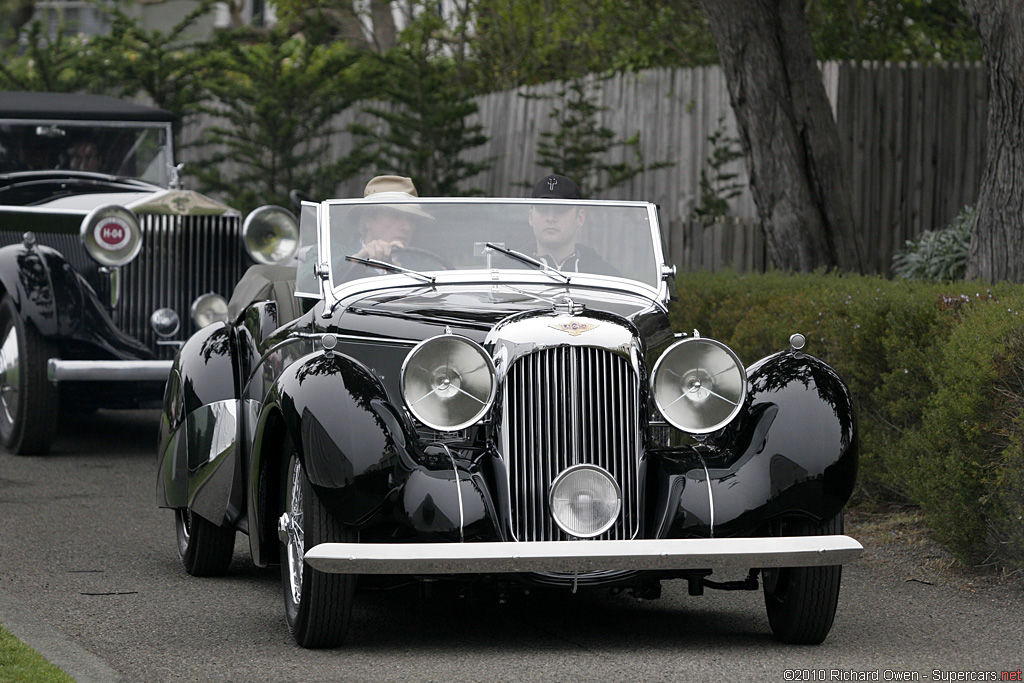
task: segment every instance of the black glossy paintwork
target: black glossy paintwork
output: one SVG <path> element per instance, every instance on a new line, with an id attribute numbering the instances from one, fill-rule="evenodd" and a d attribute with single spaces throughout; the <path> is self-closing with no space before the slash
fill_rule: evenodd
<path id="1" fill-rule="evenodd" d="M 656 315 L 657 309 L 650 300 L 640 296 L 595 289 L 580 288 L 495 285 L 491 287 L 464 287 L 397 289 L 367 296 L 348 304 L 334 324 L 340 333 L 388 339 L 423 339 L 443 332 L 446 325 L 457 332 L 480 342 L 497 323 L 514 314 L 551 308 L 551 300 L 569 294 L 574 302 L 592 310 L 606 311 L 630 320 Z"/>
<path id="2" fill-rule="evenodd" d="M 750 369 L 748 398 L 742 415 L 721 434 L 709 440 L 706 447 L 656 453 L 652 459 L 662 481 L 655 484 L 660 515 L 655 521 L 656 535 L 676 537 L 709 535 L 712 513 L 707 487 L 710 477 L 715 534 L 725 536 L 754 534 L 770 519 L 785 515 L 801 515 L 821 522 L 837 514 L 851 495 L 856 473 L 857 455 L 852 404 L 848 391 L 834 371 L 816 357 L 788 352 L 769 357 Z"/>
<path id="3" fill-rule="evenodd" d="M 550 298 L 567 292 L 565 287 L 499 287 L 399 287 L 346 301 L 328 318 L 321 302 L 301 318 L 278 329 L 274 304 L 252 306 L 221 351 L 212 355 L 213 376 L 235 375 L 241 403 L 241 437 L 248 510 L 237 523 L 250 529 L 250 545 L 257 565 L 273 561 L 283 433 L 291 436 L 317 494 L 346 523 L 359 528 L 364 539 L 467 540 L 506 540 L 508 502 L 503 461 L 496 451 L 494 430 L 485 423 L 457 435 L 458 446 L 447 449 L 418 434 L 397 392 L 400 366 L 414 343 L 449 330 L 482 342 L 494 327 L 511 318 L 551 309 Z M 713 535 L 759 535 L 773 517 L 796 514 L 823 521 L 834 515 L 850 497 L 856 472 L 857 449 L 850 396 L 837 374 L 813 356 L 787 351 L 760 361 L 749 369 L 749 391 L 742 414 L 727 428 L 701 442 L 673 448 L 653 446 L 643 453 L 639 469 L 644 483 L 643 537 L 705 537 Z M 636 332 L 645 355 L 641 368 L 644 373 L 673 339 L 664 309 L 641 296 L 573 288 L 568 293 L 592 315 L 618 321 Z M 194 360 L 181 365 L 183 385 L 203 386 L 192 406 L 227 380 L 190 380 L 191 372 L 211 374 L 211 368 Z M 324 333 L 338 335 L 338 347 L 327 353 L 319 341 Z M 166 424 L 175 423 L 169 407 Z M 174 441 L 168 432 L 161 443 Z"/>
<path id="4" fill-rule="evenodd" d="M 73 342 L 95 347 L 100 357 L 125 360 L 147 360 L 153 357 L 149 349 L 116 327 L 92 288 L 58 251 L 47 246 L 15 244 L 0 248 L 0 285 L 13 300 L 22 317 L 33 324 L 43 336 L 60 338 L 65 344 Z"/>
<path id="5" fill-rule="evenodd" d="M 397 378 L 402 362 L 413 343 L 444 333 L 447 328 L 483 344 L 487 334 L 499 323 L 514 316 L 552 308 L 550 301 L 567 294 L 587 311 L 605 313 L 627 320 L 638 329 L 649 363 L 672 342 L 672 336 L 666 313 L 647 298 L 638 295 L 581 287 L 498 286 L 476 286 L 435 289 L 418 287 L 391 290 L 366 296 L 354 302 L 347 302 L 341 313 L 328 322 L 317 321 L 322 330 L 340 334 L 341 351 L 353 354 L 382 375 L 390 397 L 398 398 Z"/>
<path id="6" fill-rule="evenodd" d="M 232 340 L 233 330 L 223 323 L 215 323 L 200 330 L 188 340 L 175 359 L 172 373 L 182 377 L 181 397 L 182 405 L 181 418 L 201 406 L 217 401 L 237 398 L 238 394 Z"/>
<path id="7" fill-rule="evenodd" d="M 238 400 L 231 340 L 232 330 L 220 322 L 204 328 L 191 337 L 178 353 L 166 384 L 164 394 L 164 407 L 159 429 L 157 498 L 161 505 L 169 507 L 185 507 L 194 497 L 202 450 L 195 447 L 190 455 L 185 426 L 186 418 L 204 406 L 220 402 Z M 243 480 L 239 464 L 233 462 L 219 474 L 219 488 L 228 490 L 227 494 L 217 493 L 217 501 L 232 497 L 231 488 L 235 489 L 233 508 L 244 510 L 244 489 L 239 489 Z M 211 521 L 220 523 L 224 510 L 203 515 L 212 517 Z M 213 471 L 204 473 L 204 479 L 213 476 Z M 213 470 L 222 469 L 219 462 Z"/>

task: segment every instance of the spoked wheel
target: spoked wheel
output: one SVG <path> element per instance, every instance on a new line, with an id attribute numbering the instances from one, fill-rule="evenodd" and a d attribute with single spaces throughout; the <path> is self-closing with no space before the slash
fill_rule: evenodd
<path id="1" fill-rule="evenodd" d="M 279 534 L 281 541 L 281 571 L 287 622 L 294 639 L 300 646 L 308 648 L 325 648 L 338 646 L 344 642 L 350 623 L 356 575 L 324 573 L 313 569 L 303 561 L 305 551 L 321 543 L 330 542 L 356 542 L 357 534 L 334 519 L 314 493 L 297 456 L 292 452 L 284 477 L 283 512 L 279 521 Z"/>
<path id="2" fill-rule="evenodd" d="M 0 440 L 9 452 L 22 455 L 43 454 L 49 451 L 58 422 L 59 402 L 59 389 L 47 379 L 46 366 L 49 358 L 56 355 L 54 346 L 40 335 L 37 330 L 22 319 L 9 296 L 4 295 L 0 303 Z"/>
<path id="3" fill-rule="evenodd" d="M 191 576 L 218 576 L 226 573 L 232 559 L 235 540 L 235 529 L 218 526 L 186 509 L 177 509 L 175 513 L 175 524 L 178 552 L 183 567 Z"/>
<path id="4" fill-rule="evenodd" d="M 842 565 L 762 569 L 764 596 L 770 625 L 775 638 L 782 642 L 797 644 L 819 644 L 826 638 L 832 626 L 838 602 Z M 830 535 L 843 533 L 843 514 L 841 510 L 837 516 L 826 522 L 819 524 L 803 519 L 783 520 L 774 526 L 773 536 L 790 536 Z"/>

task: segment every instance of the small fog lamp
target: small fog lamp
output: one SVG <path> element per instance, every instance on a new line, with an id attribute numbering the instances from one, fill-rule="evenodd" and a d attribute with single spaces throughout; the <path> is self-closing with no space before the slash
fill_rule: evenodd
<path id="1" fill-rule="evenodd" d="M 558 526 L 568 534 L 581 538 L 595 537 L 606 531 L 615 523 L 621 508 L 621 493 L 619 485 L 605 469 L 591 465 L 577 465 L 562 472 L 553 482 L 550 492 L 550 505 L 552 517 Z"/>
<path id="2" fill-rule="evenodd" d="M 150 318 L 150 326 L 158 336 L 165 339 L 174 336 L 180 328 L 180 319 L 177 313 L 171 308 L 163 307 L 153 312 Z"/>

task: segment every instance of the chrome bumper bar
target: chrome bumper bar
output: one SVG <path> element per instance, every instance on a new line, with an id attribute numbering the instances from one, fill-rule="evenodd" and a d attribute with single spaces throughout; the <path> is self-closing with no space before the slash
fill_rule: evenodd
<path id="1" fill-rule="evenodd" d="M 312 568 L 329 573 L 356 574 L 460 574 L 464 573 L 587 572 L 617 570 L 747 569 L 754 568 L 836 565 L 851 561 L 862 553 L 864 546 L 847 535 L 752 538 L 510 542 L 392 544 L 326 543 L 315 546 L 305 553 L 305 560 Z"/>
<path id="2" fill-rule="evenodd" d="M 72 381 L 142 381 L 152 380 L 166 381 L 174 361 L 128 361 L 106 360 L 101 361 L 67 360 L 52 358 L 48 360 L 47 370 L 48 378 L 51 382 Z"/>

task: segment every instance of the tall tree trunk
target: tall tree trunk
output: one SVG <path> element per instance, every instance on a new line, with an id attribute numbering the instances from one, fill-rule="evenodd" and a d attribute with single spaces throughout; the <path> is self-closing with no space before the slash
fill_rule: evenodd
<path id="1" fill-rule="evenodd" d="M 751 189 L 763 227 L 770 256 L 776 267 L 804 272 L 823 267 L 859 272 L 863 271 L 862 237 L 853 222 L 852 202 L 844 170 L 836 125 L 813 51 L 801 0 L 701 0 L 717 45 L 748 166 Z"/>
<path id="2" fill-rule="evenodd" d="M 375 46 L 378 53 L 383 53 L 395 46 L 397 42 L 397 35 L 395 23 L 391 7 L 391 3 L 387 0 L 370 0 L 371 14 Z"/>
<path id="3" fill-rule="evenodd" d="M 1024 282 L 1024 7 L 1019 0 L 963 0 L 980 36 L 989 76 L 989 106 L 987 124 L 987 158 L 977 202 L 976 221 L 968 258 L 967 277 L 993 281 Z"/>

